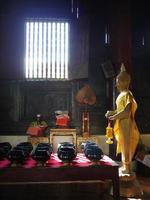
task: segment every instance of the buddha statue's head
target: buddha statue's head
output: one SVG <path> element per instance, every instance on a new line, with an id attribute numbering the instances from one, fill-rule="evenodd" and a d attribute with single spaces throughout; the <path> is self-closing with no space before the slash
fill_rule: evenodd
<path id="1" fill-rule="evenodd" d="M 116 85 L 118 90 L 121 91 L 127 90 L 129 87 L 130 82 L 131 78 L 130 76 L 126 71 L 124 64 L 123 63 L 121 64 L 120 73 L 117 75 L 116 80 Z"/>

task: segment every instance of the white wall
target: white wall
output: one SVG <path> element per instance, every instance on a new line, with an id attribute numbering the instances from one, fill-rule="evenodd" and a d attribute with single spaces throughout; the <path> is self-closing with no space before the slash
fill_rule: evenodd
<path id="1" fill-rule="evenodd" d="M 14 146 L 18 143 L 22 142 L 26 142 L 28 140 L 28 136 L 0 136 L 0 142 L 10 142 L 11 145 Z M 106 141 L 105 135 L 99 135 L 95 136 L 98 137 L 98 142 L 100 146 L 105 154 L 109 154 L 109 146 L 110 145 L 106 144 L 105 140 Z M 144 144 L 148 147 L 150 147 L 150 134 L 141 134 L 141 136 L 143 144 Z M 58 143 L 57 139 L 55 140 L 56 144 L 54 144 L 54 147 L 55 149 Z M 66 141 L 68 141 L 69 138 L 65 140 Z M 61 142 L 63 141 L 58 141 Z M 56 152 L 56 149 L 55 150 Z"/>
<path id="2" fill-rule="evenodd" d="M 27 141 L 27 137 L 29 136 L 0 136 L 0 142 L 8 142 L 13 146 L 14 146 L 19 143 L 22 142 L 26 142 Z"/>

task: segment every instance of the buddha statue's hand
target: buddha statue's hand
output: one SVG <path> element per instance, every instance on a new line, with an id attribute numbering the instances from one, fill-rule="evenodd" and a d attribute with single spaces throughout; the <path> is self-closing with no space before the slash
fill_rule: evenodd
<path id="1" fill-rule="evenodd" d="M 111 115 L 113 116 L 109 116 L 108 119 L 111 120 L 116 120 L 117 119 L 116 115 Z"/>
<path id="2" fill-rule="evenodd" d="M 108 118 L 113 115 L 114 115 L 115 111 L 107 111 L 105 115 L 106 118 Z"/>

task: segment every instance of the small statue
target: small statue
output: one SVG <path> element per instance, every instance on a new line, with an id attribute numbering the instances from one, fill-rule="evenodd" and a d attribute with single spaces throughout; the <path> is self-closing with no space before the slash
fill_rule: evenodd
<path id="1" fill-rule="evenodd" d="M 55 123 L 58 129 L 59 128 L 68 128 L 70 124 L 70 117 L 68 111 L 55 111 L 56 118 L 56 122 Z"/>
<path id="2" fill-rule="evenodd" d="M 27 134 L 29 134 L 31 136 L 45 136 L 47 128 L 48 128 L 48 123 L 47 125 L 46 121 L 44 121 L 42 116 L 41 114 L 37 114 L 36 116 L 36 120 L 32 121 L 29 126 L 27 130 Z"/>
<path id="3" fill-rule="evenodd" d="M 108 111 L 105 115 L 109 120 L 115 120 L 114 131 L 114 135 L 117 141 L 117 150 L 116 154 L 121 153 L 122 165 L 120 169 L 121 173 L 126 174 L 131 174 L 131 162 L 136 149 L 137 145 L 139 141 L 139 132 L 136 123 L 134 119 L 135 112 L 137 108 L 137 104 L 134 98 L 132 93 L 129 89 L 130 79 L 130 75 L 126 72 L 124 64 L 122 64 L 120 73 L 117 75 L 116 80 L 116 85 L 118 90 L 120 94 L 118 96 L 116 100 L 116 110 L 112 111 Z"/>
<path id="4" fill-rule="evenodd" d="M 32 121 L 30 124 L 31 127 L 36 127 L 34 126 L 43 127 L 47 128 L 48 126 L 46 122 L 46 121 L 43 120 L 43 116 L 41 114 L 37 114 L 36 116 L 36 120 Z"/>

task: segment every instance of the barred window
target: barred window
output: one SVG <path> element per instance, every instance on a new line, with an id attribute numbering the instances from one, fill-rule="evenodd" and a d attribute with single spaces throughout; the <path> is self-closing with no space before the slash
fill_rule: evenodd
<path id="1" fill-rule="evenodd" d="M 25 26 L 26 30 L 26 44 L 25 67 L 25 75 L 26 79 L 31 79 L 35 80 L 44 79 L 68 79 L 68 62 L 69 30 L 69 23 L 65 21 L 51 21 L 47 20 L 43 21 L 31 20 L 26 22 Z"/>

